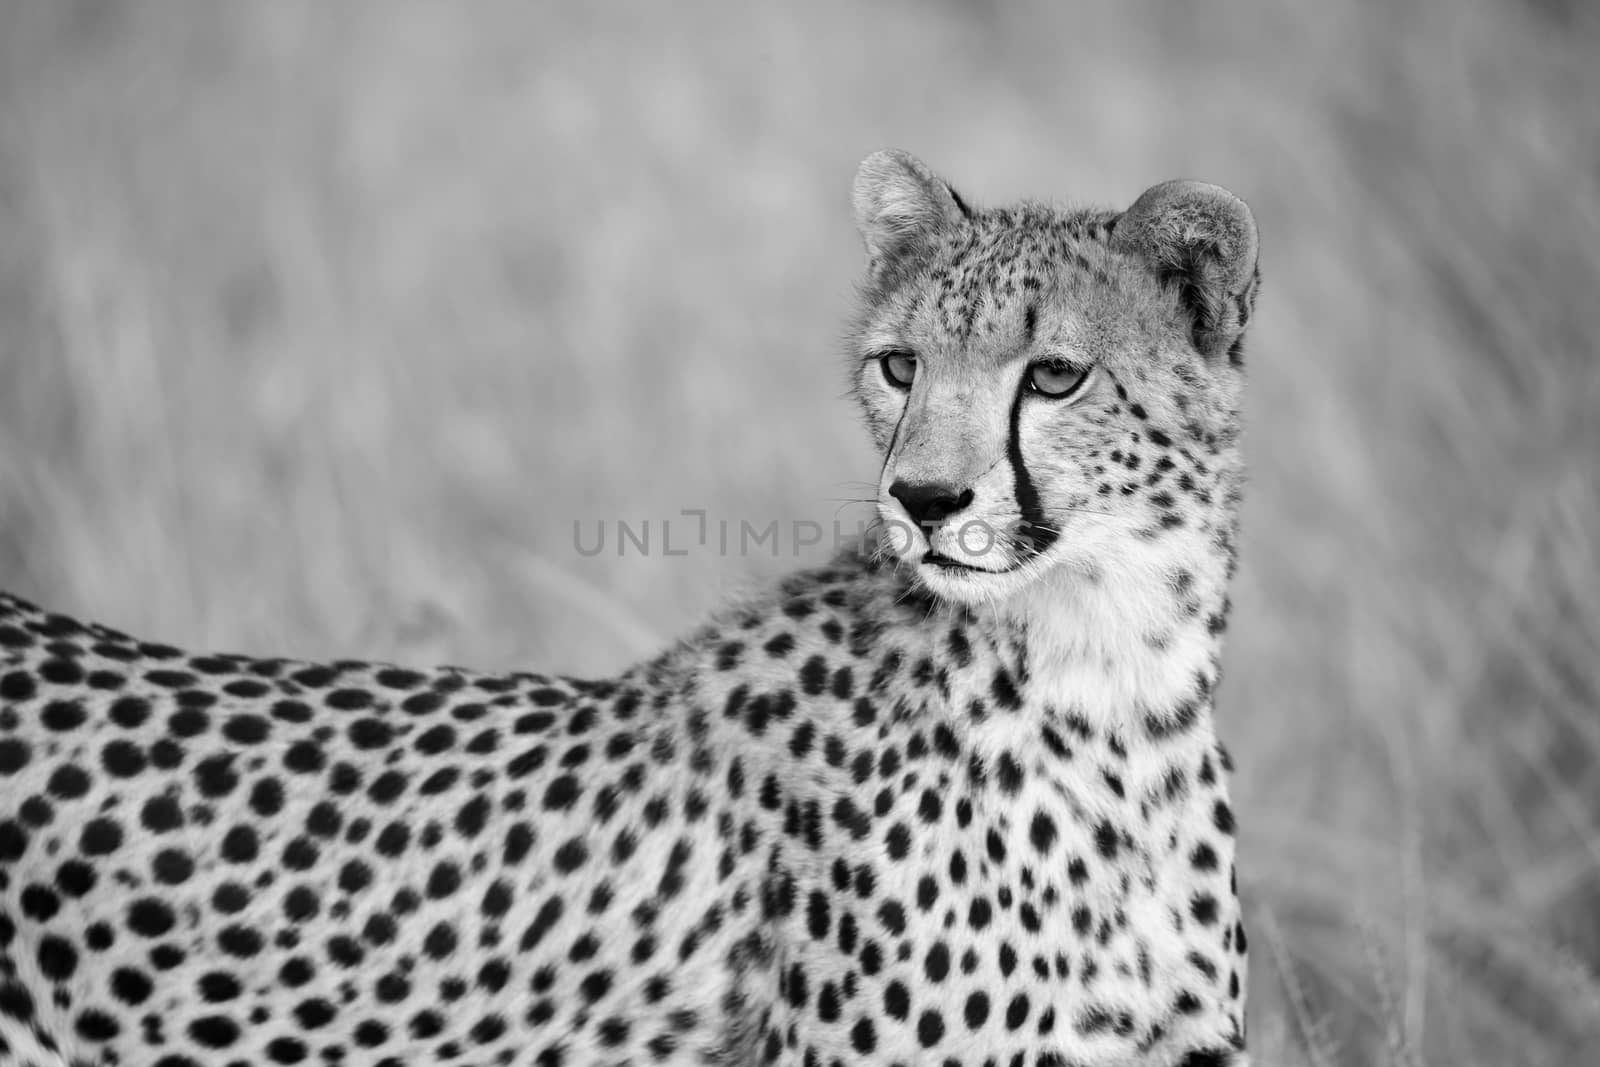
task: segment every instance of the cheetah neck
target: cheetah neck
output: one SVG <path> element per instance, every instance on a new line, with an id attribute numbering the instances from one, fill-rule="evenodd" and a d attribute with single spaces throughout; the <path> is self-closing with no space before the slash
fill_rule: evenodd
<path id="1" fill-rule="evenodd" d="M 1124 732 L 1147 733 L 1206 710 L 1218 675 L 1222 636 L 1226 624 L 1228 564 L 1226 552 L 1199 533 L 1124 546 L 1089 565 L 1063 565 L 1031 591 L 994 613 L 994 624 L 1017 633 L 1024 650 L 1029 702 L 1071 713 L 1091 724 Z"/>

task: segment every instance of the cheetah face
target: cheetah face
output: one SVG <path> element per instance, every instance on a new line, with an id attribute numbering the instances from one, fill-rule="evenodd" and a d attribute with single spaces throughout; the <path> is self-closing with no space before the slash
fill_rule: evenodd
<path id="1" fill-rule="evenodd" d="M 1237 409 L 1242 373 L 1242 336 L 1257 285 L 1255 227 L 1246 205 L 1218 187 L 1178 181 L 1150 189 L 1126 212 L 1060 211 L 1036 205 L 977 212 L 922 163 L 900 152 L 882 152 L 866 159 L 857 175 L 854 205 L 870 262 L 850 354 L 854 387 L 884 460 L 877 493 L 884 543 L 934 594 L 962 603 L 996 602 L 1074 568 L 1093 572 L 1115 564 L 1130 544 L 1191 535 L 1215 536 L 1212 524 L 1236 480 Z"/>

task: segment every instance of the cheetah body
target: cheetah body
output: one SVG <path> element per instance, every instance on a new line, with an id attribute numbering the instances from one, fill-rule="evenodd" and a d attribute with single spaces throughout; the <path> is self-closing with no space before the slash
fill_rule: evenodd
<path id="1" fill-rule="evenodd" d="M 1244 1064 L 1245 938 L 1234 885 L 1228 767 L 1211 720 L 1237 496 L 1231 439 L 1189 406 L 1192 424 L 1135 396 L 1156 373 L 1120 375 L 1103 355 L 1104 417 L 1055 436 L 1083 456 L 1088 492 L 1123 509 L 1081 529 L 1053 587 L 1043 578 L 1002 600 L 952 587 L 984 576 L 933 574 L 883 552 L 850 552 L 726 613 L 661 656 L 608 681 L 186 653 L 0 598 L 0 1064 L 279 1064 L 943 1063 L 980 1065 Z M 914 208 L 927 172 L 908 157 L 882 156 L 890 188 L 858 178 L 858 209 L 876 270 L 859 335 L 867 349 L 938 322 L 939 299 L 899 307 L 909 275 L 951 301 L 977 286 L 962 352 L 978 351 L 1008 313 L 1004 281 L 1053 269 L 1062 289 L 1129 315 L 1110 295 L 1129 288 L 1161 330 L 1200 314 L 1157 274 L 1106 252 L 1110 215 L 957 210 L 967 226 L 912 272 L 877 243 L 862 189 Z M 910 464 L 912 408 L 938 409 L 913 389 L 887 434 L 889 393 L 862 396 L 890 463 Z M 1079 490 L 1070 487 L 1039 525 L 1066 542 Z M 917 374 L 941 373 L 923 337 Z M 1185 337 L 1184 357 L 1204 367 L 1203 342 Z M 1049 482 L 1060 463 L 1038 459 L 1033 477 Z M 1128 439 L 1112 473 L 1108 444 Z M 1155 499 L 1182 477 L 1184 497 Z"/>

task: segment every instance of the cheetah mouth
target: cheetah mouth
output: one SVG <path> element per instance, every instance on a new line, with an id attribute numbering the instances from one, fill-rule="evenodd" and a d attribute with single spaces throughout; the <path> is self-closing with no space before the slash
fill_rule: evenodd
<path id="1" fill-rule="evenodd" d="M 994 569 L 982 567 L 961 561 L 934 551 L 929 551 L 921 559 L 919 563 L 937 568 L 941 573 L 952 574 L 1001 575 L 1017 568 Z"/>

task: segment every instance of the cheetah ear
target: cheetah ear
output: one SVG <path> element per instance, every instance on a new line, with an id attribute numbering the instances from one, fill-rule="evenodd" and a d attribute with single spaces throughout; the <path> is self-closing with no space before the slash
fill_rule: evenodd
<path id="1" fill-rule="evenodd" d="M 859 165 L 854 182 L 853 199 L 855 218 L 874 271 L 915 250 L 942 229 L 971 217 L 970 209 L 947 183 L 919 160 L 904 151 L 890 149 L 871 154 Z"/>
<path id="2" fill-rule="evenodd" d="M 1253 216 L 1243 201 L 1219 186 L 1193 181 L 1170 181 L 1150 188 L 1114 223 L 1113 246 L 1141 257 L 1153 268 L 1164 283 L 1176 285 L 1182 304 L 1191 317 L 1191 337 L 1198 352 L 1210 358 L 1224 352 L 1235 365 L 1242 363 L 1242 335 L 1250 317 L 1259 280 L 1257 264 L 1258 238 Z"/>

